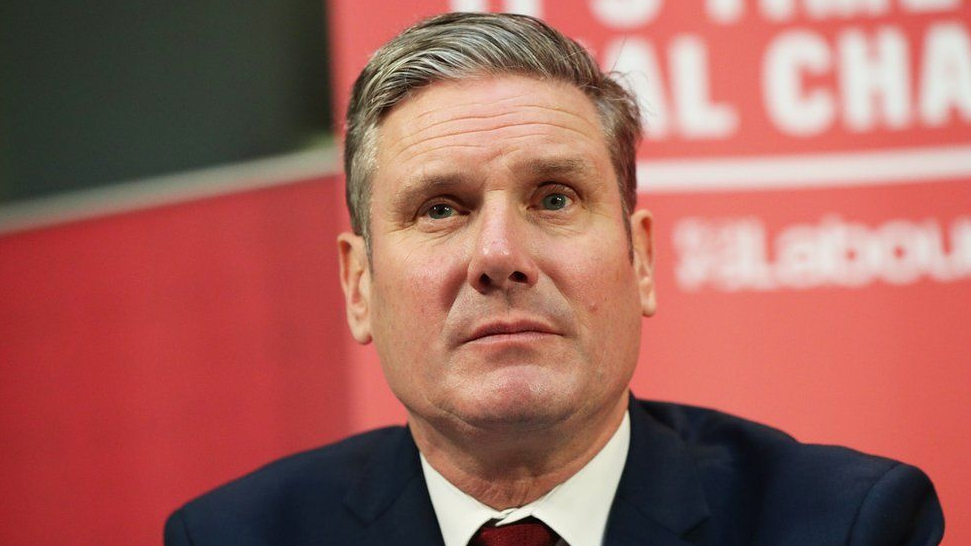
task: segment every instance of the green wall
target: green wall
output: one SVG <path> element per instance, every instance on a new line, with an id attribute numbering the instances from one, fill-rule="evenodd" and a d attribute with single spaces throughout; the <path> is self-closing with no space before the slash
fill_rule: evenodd
<path id="1" fill-rule="evenodd" d="M 314 139 L 330 133 L 331 119 L 323 0 L 230 1 L 226 0 L 164 1 L 101 0 L 78 2 L 43 0 L 3 0 L 0 4 L 0 200 L 14 200 L 287 152 L 305 147 Z"/>

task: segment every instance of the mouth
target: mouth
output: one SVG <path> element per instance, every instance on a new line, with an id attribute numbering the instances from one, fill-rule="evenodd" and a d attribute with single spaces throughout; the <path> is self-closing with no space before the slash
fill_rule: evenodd
<path id="1" fill-rule="evenodd" d="M 541 321 L 529 319 L 521 319 L 505 321 L 492 321 L 476 326 L 463 342 L 467 343 L 515 342 L 520 341 L 524 342 L 541 339 L 551 335 L 561 335 L 553 327 Z"/>

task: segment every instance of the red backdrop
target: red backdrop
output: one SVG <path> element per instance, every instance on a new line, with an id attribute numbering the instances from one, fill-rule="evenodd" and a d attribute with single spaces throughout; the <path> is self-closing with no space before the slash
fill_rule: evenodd
<path id="1" fill-rule="evenodd" d="M 658 234 L 659 315 L 647 321 L 635 393 L 716 407 L 782 427 L 803 440 L 843 444 L 917 463 L 933 478 L 944 503 L 949 545 L 971 544 L 971 499 L 962 489 L 970 483 L 971 419 L 968 324 L 971 319 L 971 54 L 968 1 L 702 0 L 480 1 L 333 1 L 330 5 L 337 103 L 342 112 L 350 81 L 375 47 L 418 17 L 452 8 L 531 11 L 585 42 L 604 65 L 625 71 L 650 112 L 649 136 L 641 150 L 641 205 L 655 212 Z M 158 544 L 165 515 L 182 501 L 276 457 L 404 416 L 385 386 L 370 347 L 355 346 L 347 336 L 336 270 L 334 235 L 346 224 L 338 178 L 323 178 L 0 235 L 0 466 L 0 544 Z"/>
<path id="2" fill-rule="evenodd" d="M 339 438 L 352 428 L 347 395 L 348 369 L 344 360 L 344 322 L 335 257 L 335 238 L 342 219 L 341 188 L 336 178 L 321 178 L 266 189 L 160 207 L 0 236 L 0 437 L 4 443 L 0 455 L 0 545 L 160 544 L 164 516 L 189 498 L 279 456 Z"/>

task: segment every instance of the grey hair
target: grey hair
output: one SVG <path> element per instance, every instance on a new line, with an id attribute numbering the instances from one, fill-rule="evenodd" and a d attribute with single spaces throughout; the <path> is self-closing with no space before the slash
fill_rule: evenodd
<path id="1" fill-rule="evenodd" d="M 633 95 L 601 70 L 590 54 L 579 44 L 538 19 L 529 16 L 508 14 L 450 13 L 428 18 L 405 30 L 374 53 L 354 84 L 347 114 L 344 165 L 347 180 L 346 199 L 354 232 L 362 236 L 370 250 L 370 200 L 372 176 L 376 168 L 377 129 L 384 117 L 397 105 L 431 83 L 475 77 L 513 74 L 572 84 L 585 93 L 596 106 L 619 186 L 625 219 L 636 204 L 636 147 L 641 135 L 639 109 Z"/>

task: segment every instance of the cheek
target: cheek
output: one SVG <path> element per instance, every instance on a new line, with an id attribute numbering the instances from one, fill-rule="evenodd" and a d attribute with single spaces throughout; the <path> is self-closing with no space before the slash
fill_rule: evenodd
<path id="1" fill-rule="evenodd" d="M 389 253 L 380 260 L 375 259 L 375 270 L 380 272 L 374 278 L 377 319 L 386 323 L 397 336 L 407 342 L 427 343 L 428 339 L 417 339 L 425 336 L 417 335 L 420 331 L 440 329 L 445 315 L 453 299 L 456 281 L 456 265 L 438 256 L 412 252 Z"/>
<path id="2" fill-rule="evenodd" d="M 594 366 L 587 370 L 595 380 L 606 388 L 614 385 L 615 381 L 628 376 L 628 371 L 636 362 L 640 336 L 640 307 L 633 268 L 627 253 L 626 241 L 603 243 L 601 239 L 589 245 L 574 244 L 567 259 L 555 261 L 550 267 L 556 267 L 554 280 L 562 294 L 572 307 L 576 321 L 579 349 Z"/>
<path id="3" fill-rule="evenodd" d="M 568 258 L 551 265 L 559 273 L 554 273 L 559 279 L 558 283 L 562 288 L 566 296 L 593 318 L 602 315 L 607 318 L 612 318 L 616 314 L 623 314 L 627 309 L 629 301 L 636 292 L 632 265 L 628 259 L 625 246 L 621 251 L 616 251 L 605 244 L 594 243 L 589 245 L 572 245 L 565 254 Z"/>

